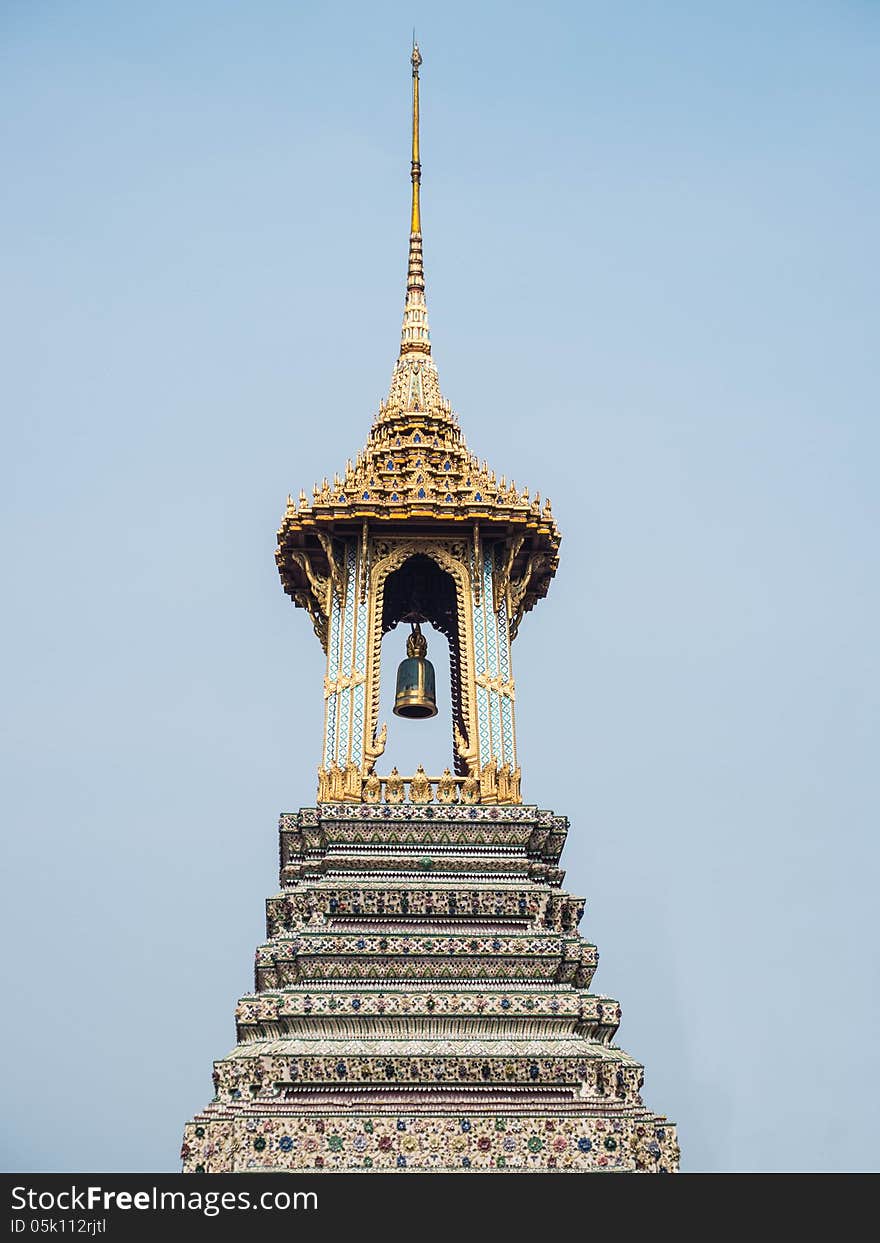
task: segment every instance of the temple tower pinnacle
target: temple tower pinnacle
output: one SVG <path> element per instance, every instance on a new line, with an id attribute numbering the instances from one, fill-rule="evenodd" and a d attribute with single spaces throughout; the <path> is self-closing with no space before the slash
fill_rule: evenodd
<path id="1" fill-rule="evenodd" d="M 426 303 L 422 248 L 420 198 L 421 167 L 419 149 L 419 68 L 423 60 L 417 44 L 414 41 L 411 59 L 412 67 L 412 149 L 411 168 L 412 196 L 409 253 L 404 319 L 401 342 L 401 356 L 408 353 L 431 354 Z"/>

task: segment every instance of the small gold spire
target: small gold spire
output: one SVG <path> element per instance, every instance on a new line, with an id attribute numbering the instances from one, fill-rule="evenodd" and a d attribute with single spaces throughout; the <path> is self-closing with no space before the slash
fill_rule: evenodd
<path id="1" fill-rule="evenodd" d="M 407 275 L 407 288 L 401 344 L 400 358 L 412 353 L 419 355 L 428 356 L 431 352 L 427 315 L 424 293 L 425 289 L 422 248 L 420 209 L 420 184 L 421 172 L 419 142 L 419 68 L 422 62 L 422 56 L 414 37 L 411 57 L 413 88 L 412 123 L 412 152 L 411 169 L 412 193 L 411 226 Z"/>

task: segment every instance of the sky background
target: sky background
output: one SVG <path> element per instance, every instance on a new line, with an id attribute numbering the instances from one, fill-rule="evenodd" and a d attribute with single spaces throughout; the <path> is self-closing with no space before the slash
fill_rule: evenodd
<path id="1" fill-rule="evenodd" d="M 589 900 L 581 931 L 601 949 L 596 988 L 622 1000 L 621 1044 L 646 1064 L 645 1100 L 679 1122 L 685 1170 L 877 1169 L 878 583 L 877 262 L 880 5 L 863 0 L 409 5 L 155 0 L 149 4 L 5 0 L 0 5 L 2 547 L 3 1067 L 2 1167 L 8 1170 L 176 1170 L 183 1123 L 211 1098 L 211 1062 L 234 1044 L 233 1004 L 250 987 L 265 898 L 277 888 L 277 813 L 314 803 L 325 661 L 307 618 L 281 592 L 272 555 L 286 496 L 341 467 L 363 443 L 398 350 L 408 230 L 409 41 L 414 20 L 422 49 L 423 222 L 429 311 L 440 377 L 476 454 L 551 499 L 564 536 L 560 569 L 547 600 L 526 618 L 513 651 L 524 798 L 570 816 L 566 887 Z"/>

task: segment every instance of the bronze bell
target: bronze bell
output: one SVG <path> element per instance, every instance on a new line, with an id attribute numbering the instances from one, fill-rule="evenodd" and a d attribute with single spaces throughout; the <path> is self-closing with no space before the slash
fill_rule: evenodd
<path id="1" fill-rule="evenodd" d="M 393 709 L 394 714 L 408 719 L 426 719 L 437 715 L 434 667 L 426 658 L 427 642 L 421 631 L 418 623 L 412 623 L 412 631 L 407 640 L 407 658 L 398 666 L 395 701 Z"/>

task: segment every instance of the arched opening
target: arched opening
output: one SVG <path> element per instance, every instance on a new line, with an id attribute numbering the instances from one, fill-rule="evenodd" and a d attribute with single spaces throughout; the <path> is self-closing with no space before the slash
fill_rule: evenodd
<path id="1" fill-rule="evenodd" d="M 398 666 L 406 654 L 406 637 L 411 627 L 402 623 L 384 635 L 381 649 L 382 675 L 380 686 L 380 701 L 379 720 L 388 724 L 388 735 L 381 763 L 381 773 L 387 773 L 395 766 L 402 775 L 412 775 L 420 763 L 429 775 L 439 776 L 446 766 L 453 768 L 449 742 L 451 733 L 449 675 L 446 637 L 428 623 L 421 623 L 422 631 L 428 642 L 428 658 L 434 666 L 436 678 L 436 697 L 438 712 L 432 719 L 408 720 L 393 714 Z"/>
<path id="2" fill-rule="evenodd" d="M 414 554 L 386 578 L 382 606 L 382 645 L 380 667 L 380 720 L 388 722 L 388 737 L 383 762 L 386 771 L 395 765 L 401 773 L 412 773 L 420 762 L 432 776 L 438 776 L 447 765 L 459 776 L 466 775 L 466 769 L 454 750 L 453 724 L 466 736 L 461 706 L 461 668 L 457 593 L 454 578 L 426 554 Z M 428 641 L 428 658 L 435 667 L 438 715 L 430 720 L 409 721 L 392 715 L 397 667 L 406 654 L 406 638 L 412 621 L 419 623 Z M 443 646 L 439 641 L 441 634 L 447 640 L 448 667 L 444 659 Z M 445 734 L 447 742 L 438 745 Z"/>

